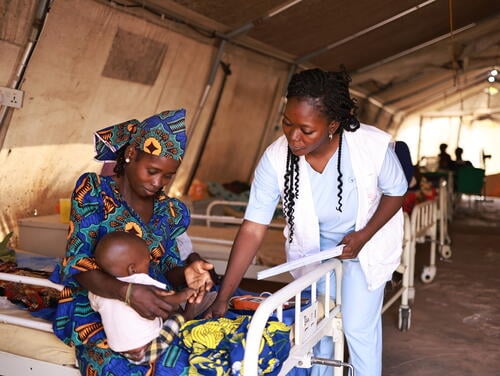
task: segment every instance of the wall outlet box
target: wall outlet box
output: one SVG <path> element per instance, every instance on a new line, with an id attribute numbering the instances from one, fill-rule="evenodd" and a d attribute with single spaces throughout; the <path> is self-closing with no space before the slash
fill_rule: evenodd
<path id="1" fill-rule="evenodd" d="M 9 88 L 4 87 L 0 87 L 0 105 L 17 108 L 21 108 L 22 106 L 24 92 L 20 90 Z"/>

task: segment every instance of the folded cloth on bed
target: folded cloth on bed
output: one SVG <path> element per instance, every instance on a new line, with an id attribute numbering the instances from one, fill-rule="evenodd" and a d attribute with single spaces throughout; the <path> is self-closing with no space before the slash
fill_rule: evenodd
<path id="1" fill-rule="evenodd" d="M 57 306 L 57 302 L 59 298 L 59 292 L 52 288 L 12 282 L 0 280 L 0 296 L 5 296 L 13 303 L 18 304 L 31 311 L 38 311 L 44 309 L 53 308 Z M 40 278 L 48 278 L 50 272 L 32 270 L 27 268 L 19 268 L 14 262 L 0 263 L 0 272 L 3 272 L 18 275 Z"/>

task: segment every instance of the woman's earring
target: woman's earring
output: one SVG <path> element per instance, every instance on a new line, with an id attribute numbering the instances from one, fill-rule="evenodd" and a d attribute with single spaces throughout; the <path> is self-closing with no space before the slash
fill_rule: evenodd
<path id="1" fill-rule="evenodd" d="M 331 142 L 333 138 L 333 134 L 334 133 L 330 132 L 328 134 L 329 141 Z"/>
<path id="2" fill-rule="evenodd" d="M 130 158 L 128 157 L 125 158 L 125 163 L 130 163 Z"/>

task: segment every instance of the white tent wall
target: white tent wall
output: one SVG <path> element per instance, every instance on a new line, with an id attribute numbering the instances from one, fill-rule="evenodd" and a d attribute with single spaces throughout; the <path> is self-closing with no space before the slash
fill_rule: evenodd
<path id="1" fill-rule="evenodd" d="M 272 97 L 279 97 L 287 74 L 287 67 L 283 64 L 261 56 L 246 53 L 240 49 L 230 47 L 222 60 L 230 64 L 232 73 L 228 77 L 219 108 L 212 128 L 210 132 L 196 176 L 203 181 L 211 180 L 223 183 L 234 180 L 249 182 L 252 174 L 256 159 L 260 158 L 262 141 L 266 147 L 275 135 L 266 136 L 268 123 L 276 112 L 276 104 Z M 238 156 L 244 154 L 244 159 Z"/>
<path id="2" fill-rule="evenodd" d="M 54 213 L 59 198 L 68 197 L 78 176 L 85 171 L 99 171 L 101 166 L 93 160 L 93 132 L 103 127 L 133 118 L 142 119 L 161 110 L 183 107 L 187 109 L 187 128 L 203 93 L 216 48 L 211 42 L 185 36 L 164 25 L 130 14 L 101 2 L 90 0 L 56 0 L 52 4 L 44 29 L 28 65 L 23 79 L 24 103 L 22 109 L 13 109 L 0 157 L 2 176 L 0 187 L 0 238 L 13 229 L 17 234 L 17 221 L 36 212 L 40 215 Z M 226 50 L 222 60 L 231 65 L 232 74 L 228 79 L 198 173 L 202 178 L 223 181 L 239 179 L 249 180 L 258 148 L 268 143 L 266 137 L 274 138 L 274 134 L 265 131 L 264 126 L 274 114 L 273 104 L 287 74 L 286 65 L 233 46 Z M 158 46 L 164 45 L 165 53 L 154 82 L 146 84 L 124 79 L 111 78 L 103 74 L 115 50 L 119 34 L 155 42 Z M 190 150 L 196 150 L 202 142 L 208 122 L 214 108 L 217 89 L 221 82 L 219 74 L 198 121 L 189 144 Z M 6 77 L 15 71 L 18 58 L 14 58 L 23 47 L 18 45 L 10 52 L 8 61 L 3 59 L 4 51 L 12 50 L 12 43 L 1 43 L 0 47 L 2 87 L 7 85 Z M 178 175 L 188 175 L 194 163 L 189 152 Z M 147 62 L 140 54 L 140 45 L 136 61 L 124 61 L 125 64 Z M 35 0 L 25 3 L 33 11 Z M 240 151 L 251 150 L 251 156 Z M 18 11 L 14 6 L 7 11 Z M 184 186 L 176 191 L 182 193 Z"/>
<path id="3" fill-rule="evenodd" d="M 215 51 L 211 44 L 201 42 L 96 1 L 88 0 L 55 0 L 45 26 L 25 73 L 22 87 L 25 97 L 22 109 L 13 109 L 0 158 L 2 177 L 0 187 L 0 238 L 8 232 L 17 229 L 17 221 L 36 212 L 40 215 L 54 213 L 59 198 L 68 197 L 78 176 L 84 171 L 99 171 L 101 165 L 93 160 L 93 132 L 100 128 L 133 118 L 142 119 L 161 110 L 183 107 L 188 110 L 187 127 L 201 97 Z M 233 73 L 221 103 L 221 112 L 232 110 L 234 114 L 217 123 L 215 136 L 230 144 L 230 135 L 235 140 L 242 140 L 245 147 L 254 147 L 259 144 L 261 135 L 253 132 L 237 133 L 236 127 L 250 131 L 252 124 L 265 124 L 277 83 L 276 73 L 260 58 L 246 58 L 244 52 L 229 51 L 225 57 L 232 66 Z M 119 30 L 166 45 L 166 52 L 157 76 L 152 85 L 105 77 L 102 73 L 111 53 L 116 35 Z M 15 71 L 22 42 L 13 43 L 5 40 L 0 45 L 2 85 L 7 85 L 7 78 Z M 224 151 L 223 158 L 232 162 L 224 169 L 228 176 L 234 175 L 235 179 L 248 176 L 252 166 L 246 155 Z M 215 150 L 213 158 L 205 155 L 204 162 L 210 172 L 221 170 L 221 163 L 210 163 L 220 158 L 220 150 Z M 206 124 L 215 100 L 212 92 L 199 119 L 200 124 Z M 196 149 L 197 132 L 202 134 L 203 126 L 199 126 L 193 136 L 192 147 Z M 17 7 L 10 7 L 7 11 L 18 12 Z M 33 2 L 28 3 L 26 9 L 33 9 Z M 257 66 L 256 73 L 252 73 L 252 66 Z M 245 69 L 235 66 L 241 63 Z M 30 22 L 26 12 L 26 23 Z"/>
<path id="4" fill-rule="evenodd" d="M 16 66 L 29 34 L 31 23 L 36 2 L 32 0 L 19 0 L 17 1 L 4 1 L 0 2 L 0 58 L 0 84 L 3 86 L 7 85 L 12 79 L 13 72 L 12 67 Z"/>
<path id="5" fill-rule="evenodd" d="M 487 176 L 500 173 L 500 156 L 498 152 L 500 145 L 500 131 L 498 114 L 488 115 L 488 108 L 498 109 L 500 105 L 500 94 L 494 95 L 488 94 L 486 87 L 476 89 L 476 93 L 465 98 L 459 103 L 443 107 L 436 111 L 419 113 L 408 117 L 401 125 L 395 138 L 405 141 L 409 146 L 412 156 L 412 160 L 415 165 L 419 158 L 437 156 L 439 152 L 439 144 L 444 143 L 448 144 L 447 152 L 455 159 L 454 151 L 457 146 L 463 148 L 463 160 L 469 160 L 476 167 L 485 168 Z M 482 153 L 492 156 L 483 165 Z M 421 125 L 420 138 L 421 142 L 419 147 L 419 129 Z"/>

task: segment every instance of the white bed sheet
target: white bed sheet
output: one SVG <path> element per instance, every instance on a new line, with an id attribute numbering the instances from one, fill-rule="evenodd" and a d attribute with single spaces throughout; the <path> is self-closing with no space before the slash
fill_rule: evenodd
<path id="1" fill-rule="evenodd" d="M 6 323 L 3 315 L 13 317 L 17 319 L 24 319 L 40 323 L 50 327 L 49 321 L 34 317 L 29 312 L 20 309 L 11 303 L 4 297 L 0 297 L 0 329 L 0 351 L 60 365 L 72 365 L 76 364 L 74 349 L 66 345 L 51 332 Z"/>

